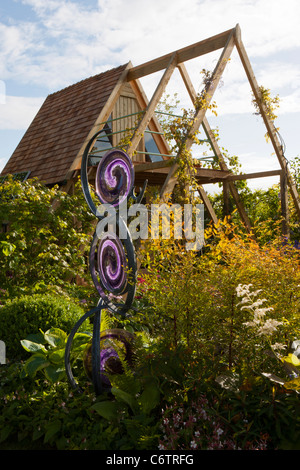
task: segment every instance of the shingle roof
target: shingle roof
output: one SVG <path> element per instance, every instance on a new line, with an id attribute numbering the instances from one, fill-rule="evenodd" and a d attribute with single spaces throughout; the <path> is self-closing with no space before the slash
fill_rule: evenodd
<path id="1" fill-rule="evenodd" d="M 90 131 L 113 90 L 121 74 L 127 66 L 127 64 L 86 79 L 52 94 L 48 95 L 40 109 L 4 168 L 1 174 L 15 173 L 31 170 L 30 177 L 37 177 L 47 184 L 59 183 L 64 181 L 69 170 L 83 143 Z"/>

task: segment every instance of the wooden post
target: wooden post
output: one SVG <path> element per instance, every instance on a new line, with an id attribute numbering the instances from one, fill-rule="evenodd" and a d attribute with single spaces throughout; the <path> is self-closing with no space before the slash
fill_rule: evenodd
<path id="1" fill-rule="evenodd" d="M 229 216 L 231 212 L 230 207 L 229 187 L 229 186 L 228 182 L 224 181 L 223 184 L 223 217 L 228 216 Z"/>
<path id="2" fill-rule="evenodd" d="M 208 212 L 211 219 L 216 226 L 219 220 L 207 195 L 202 185 L 199 185 L 198 188 L 199 193 L 202 200 Z"/>
<path id="3" fill-rule="evenodd" d="M 288 197 L 287 184 L 287 175 L 285 170 L 282 170 L 280 177 L 280 193 L 281 203 L 282 225 L 282 234 L 285 238 L 290 239 L 289 220 Z"/>
<path id="4" fill-rule="evenodd" d="M 241 39 L 240 27 L 237 25 L 236 32 L 235 41 L 238 52 L 250 84 L 254 96 L 258 106 L 259 106 L 261 115 L 265 124 L 269 136 L 278 159 L 281 168 L 284 169 L 287 177 L 287 183 L 289 186 L 290 190 L 298 216 L 300 217 L 300 201 L 296 186 L 288 169 L 285 165 L 285 158 L 283 154 L 282 148 L 278 138 L 276 129 L 272 120 L 268 116 L 265 106 L 261 99 L 261 93 L 255 77 L 248 57 Z"/>

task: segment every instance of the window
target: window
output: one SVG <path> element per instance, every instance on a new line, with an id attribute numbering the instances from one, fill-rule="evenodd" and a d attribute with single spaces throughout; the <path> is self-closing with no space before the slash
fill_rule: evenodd
<path id="1" fill-rule="evenodd" d="M 147 160 L 152 162 L 159 161 L 163 160 L 163 159 L 158 148 L 151 132 L 151 131 L 147 128 L 144 134 L 145 145 L 146 159 Z"/>

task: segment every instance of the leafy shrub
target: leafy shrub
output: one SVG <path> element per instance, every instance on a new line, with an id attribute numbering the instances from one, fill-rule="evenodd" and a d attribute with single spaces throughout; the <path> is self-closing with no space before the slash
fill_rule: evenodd
<path id="1" fill-rule="evenodd" d="M 252 319 L 252 313 L 242 308 L 237 290 L 239 285 L 253 285 L 253 291 L 261 290 L 261 294 L 267 301 L 267 306 L 272 312 L 265 320 L 277 322 L 280 326 L 273 337 L 276 342 L 286 346 L 287 339 L 292 340 L 299 338 L 299 299 L 298 292 L 300 280 L 299 259 L 299 252 L 289 245 L 284 245 L 278 240 L 261 247 L 252 237 L 238 233 L 233 226 L 224 224 L 211 231 L 207 229 L 206 238 L 209 242 L 206 247 L 206 252 L 199 256 L 193 252 L 188 252 L 175 240 L 152 240 L 145 246 L 143 262 L 148 268 L 143 285 L 143 295 L 149 302 L 147 317 L 153 337 L 166 337 L 172 347 L 177 347 L 181 343 L 187 344 L 197 357 L 214 357 L 214 371 L 217 375 L 223 367 L 233 368 L 238 364 L 247 363 L 249 368 L 259 369 L 267 358 L 263 352 L 266 344 L 265 336 L 256 336 L 244 325 Z"/>
<path id="2" fill-rule="evenodd" d="M 63 297 L 48 295 L 37 294 L 32 296 L 28 295 L 13 299 L 0 308 L 0 339 L 5 342 L 7 357 L 10 360 L 19 358 L 23 358 L 27 359 L 28 355 L 22 347 L 20 341 L 30 334 L 39 332 L 39 330 L 46 331 L 51 328 L 60 328 L 67 332 L 69 332 L 77 321 L 84 313 L 83 309 L 78 305 Z"/>
<path id="3" fill-rule="evenodd" d="M 80 184 L 76 184 L 75 191 L 73 195 L 60 191 L 58 187 L 48 188 L 36 179 L 31 179 L 22 183 L 9 178 L 0 187 L 0 221 L 9 221 L 9 228 L 7 232 L 0 233 L 0 284 L 2 289 L 6 289 L 13 295 L 19 294 L 25 288 L 38 286 L 43 283 L 64 286 L 66 282 L 85 274 L 86 266 L 85 252 L 89 247 L 89 242 L 94 223 L 94 216 L 87 210 Z"/>
<path id="4" fill-rule="evenodd" d="M 40 332 L 40 334 L 30 335 L 25 339 L 21 341 L 22 346 L 27 352 L 32 353 L 31 357 L 27 359 L 24 365 L 23 375 L 35 377 L 37 372 L 42 372 L 48 381 L 54 383 L 66 379 L 65 360 L 65 351 L 68 335 L 62 330 L 58 328 L 52 328 L 44 333 Z M 91 332 L 86 333 L 79 333 L 75 334 L 72 351 L 73 355 L 76 354 L 76 358 L 82 357 L 82 353 L 86 348 L 91 339 Z"/>

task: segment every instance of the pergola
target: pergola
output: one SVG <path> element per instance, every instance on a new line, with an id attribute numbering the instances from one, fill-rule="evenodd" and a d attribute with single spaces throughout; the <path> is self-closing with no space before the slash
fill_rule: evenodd
<path id="1" fill-rule="evenodd" d="M 230 191 L 245 227 L 251 232 L 251 224 L 234 183 L 238 180 L 276 176 L 280 177 L 281 197 L 281 204 L 283 220 L 283 233 L 288 236 L 288 189 L 290 192 L 298 215 L 300 218 L 300 201 L 296 187 L 287 165 L 278 133 L 262 99 L 261 93 L 241 38 L 241 31 L 239 25 L 234 28 L 184 48 L 175 51 L 135 67 L 129 65 L 124 72 L 118 84 L 114 91 L 116 99 L 122 87 L 129 83 L 134 91 L 140 106 L 143 111 L 126 151 L 134 161 L 134 156 L 142 137 L 148 126 L 156 133 L 160 130 L 155 116 L 155 112 L 174 70 L 178 69 L 193 104 L 196 100 L 196 92 L 184 62 L 221 49 L 221 54 L 210 79 L 205 108 L 196 109 L 190 134 L 194 133 L 202 126 L 218 163 L 220 169 L 196 168 L 196 176 L 200 195 L 213 222 L 217 223 L 218 219 L 204 188 L 205 184 L 218 182 L 223 184 L 223 191 L 225 203 Z M 221 79 L 222 75 L 234 48 L 236 48 L 256 101 L 279 163 L 279 169 L 277 170 L 235 175 L 229 170 L 207 118 L 206 113 L 208 106 L 212 99 Z M 166 143 L 162 151 L 164 157 L 161 161 L 135 162 L 136 181 L 142 181 L 151 177 L 161 186 L 160 195 L 162 200 L 173 191 L 177 181 L 177 175 L 178 165 L 176 156 L 171 159 L 168 155 L 169 150 Z M 150 100 L 147 102 L 138 79 L 162 70 L 162 76 Z M 190 149 L 193 144 L 193 139 L 187 135 L 185 148 Z M 112 109 L 108 107 L 102 118 L 104 124 Z"/>
<path id="2" fill-rule="evenodd" d="M 27 176 L 36 176 L 47 184 L 59 184 L 65 191 L 70 191 L 79 174 L 84 153 L 88 151 L 91 155 L 89 172 L 89 176 L 93 178 L 96 166 L 95 161 L 101 159 L 103 148 L 99 142 L 106 140 L 111 148 L 117 148 L 127 129 L 131 128 L 130 141 L 125 150 L 134 163 L 136 184 L 142 184 L 147 179 L 150 185 L 158 185 L 160 189 L 160 196 L 162 200 L 172 193 L 177 182 L 178 159 L 179 155 L 172 155 L 157 117 L 157 108 L 173 73 L 177 69 L 194 106 L 197 95 L 185 63 L 198 57 L 220 50 L 220 55 L 207 86 L 206 107 L 194 107 L 195 111 L 190 135 L 203 128 L 219 169 L 203 168 L 199 165 L 195 166 L 196 173 L 197 189 L 212 221 L 217 224 L 218 219 L 205 190 L 205 184 L 222 183 L 225 205 L 230 193 L 246 228 L 251 232 L 251 224 L 235 185 L 236 180 L 276 176 L 280 178 L 281 192 L 281 204 L 283 220 L 283 234 L 289 235 L 288 196 L 289 190 L 297 214 L 300 219 L 300 201 L 296 186 L 287 165 L 280 139 L 273 122 L 270 118 L 241 38 L 240 26 L 236 27 L 191 45 L 154 59 L 138 66 L 133 66 L 131 62 L 117 68 L 84 80 L 53 94 L 49 95 L 1 174 L 25 172 Z M 234 48 L 236 48 L 279 164 L 278 170 L 235 175 L 229 169 L 207 118 L 206 114 Z M 161 71 L 161 77 L 152 97 L 148 100 L 139 79 Z M 147 151 L 146 136 L 150 135 L 157 148 L 156 158 L 153 158 L 153 150 Z M 188 134 L 185 139 L 185 149 L 191 149 L 194 141 Z"/>

